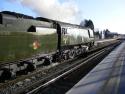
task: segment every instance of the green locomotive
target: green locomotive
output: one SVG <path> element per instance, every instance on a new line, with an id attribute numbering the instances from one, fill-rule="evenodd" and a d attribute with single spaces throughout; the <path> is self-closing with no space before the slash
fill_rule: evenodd
<path id="1" fill-rule="evenodd" d="M 25 15 L 17 13 L 5 11 L 4 11 L 0 13 L 0 58 L 0 62 L 8 62 L 15 61 L 23 59 L 26 59 L 35 56 L 39 54 L 43 56 L 44 58 L 47 54 L 47 56 L 51 53 L 56 54 L 57 52 L 61 54 L 62 56 L 60 57 L 64 57 L 68 58 L 70 55 L 74 55 L 73 56 L 78 54 L 78 51 L 81 52 L 85 51 L 91 46 L 94 44 L 94 33 L 91 29 L 87 28 L 84 28 L 78 25 L 75 25 L 47 19 L 39 17 L 37 18 L 36 19 L 30 16 Z"/>
<path id="2" fill-rule="evenodd" d="M 49 64 L 53 62 L 59 62 L 60 60 L 64 60 L 71 59 L 79 55 L 88 51 L 90 47 L 94 45 L 94 31 L 88 28 L 84 28 L 78 25 L 71 24 L 57 21 L 39 17 L 37 18 L 33 18 L 33 17 L 17 13 L 6 11 L 2 11 L 4 12 L 0 12 L 0 74 L 0 80 L 3 79 L 9 78 L 8 75 L 9 74 L 17 73 L 23 70 L 23 73 L 26 73 L 32 71 L 36 68 L 37 65 L 45 64 Z M 9 65 L 4 65 L 4 64 L 8 64 Z M 13 76 L 11 75 L 10 79 Z M 1 76 L 4 75 L 5 77 Z"/>

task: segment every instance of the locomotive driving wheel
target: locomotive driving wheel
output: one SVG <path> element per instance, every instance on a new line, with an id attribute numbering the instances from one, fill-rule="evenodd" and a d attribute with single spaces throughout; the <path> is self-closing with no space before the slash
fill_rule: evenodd
<path id="1" fill-rule="evenodd" d="M 72 59 L 75 57 L 75 51 L 74 50 L 70 50 L 68 56 L 69 54 L 69 58 Z"/>

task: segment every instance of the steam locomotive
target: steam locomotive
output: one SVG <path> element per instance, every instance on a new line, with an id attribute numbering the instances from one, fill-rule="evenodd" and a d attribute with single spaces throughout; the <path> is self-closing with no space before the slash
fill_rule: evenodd
<path id="1" fill-rule="evenodd" d="M 42 64 L 48 64 L 62 60 L 66 60 L 71 59 L 79 55 L 88 51 L 90 47 L 94 45 L 94 31 L 89 28 L 85 28 L 78 25 L 66 23 L 49 19 L 40 17 L 34 18 L 33 17 L 18 13 L 7 11 L 3 11 L 1 12 L 0 13 L 0 63 L 1 63 L 0 67 L 1 75 L 4 75 L 5 73 L 9 73 L 10 74 L 15 73 L 15 74 L 20 71 L 27 72 L 25 73 L 32 71 L 38 66 Z M 6 63 L 9 62 L 17 62 L 7 66 L 9 65 L 3 67 L 2 64 Z M 43 62 L 41 63 L 37 63 L 41 61 Z"/>

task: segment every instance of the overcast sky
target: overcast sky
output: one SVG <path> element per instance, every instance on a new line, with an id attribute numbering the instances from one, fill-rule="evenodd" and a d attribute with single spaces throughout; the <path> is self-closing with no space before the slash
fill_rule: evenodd
<path id="1" fill-rule="evenodd" d="M 97 28 L 101 30 L 105 29 L 109 29 L 112 32 L 117 32 L 123 34 L 125 34 L 125 0 L 0 0 L 0 11 L 5 11 L 7 10 L 21 13 L 36 17 L 39 16 L 62 21 L 67 22 L 79 24 L 81 21 L 82 20 L 87 19 L 91 19 L 93 22 L 95 26 L 95 28 Z"/>

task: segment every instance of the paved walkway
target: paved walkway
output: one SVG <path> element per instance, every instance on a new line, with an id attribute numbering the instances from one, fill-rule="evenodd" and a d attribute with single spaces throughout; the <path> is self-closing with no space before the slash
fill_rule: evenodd
<path id="1" fill-rule="evenodd" d="M 65 94 L 125 94 L 125 42 L 124 42 L 113 51 L 104 59 L 89 73 L 82 79 L 70 90 Z"/>

